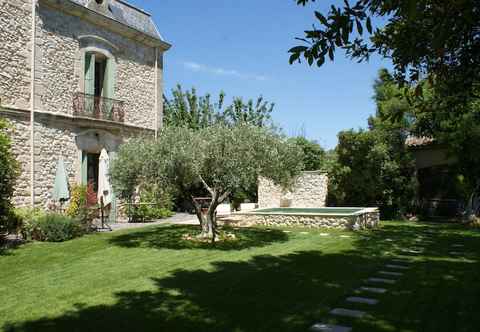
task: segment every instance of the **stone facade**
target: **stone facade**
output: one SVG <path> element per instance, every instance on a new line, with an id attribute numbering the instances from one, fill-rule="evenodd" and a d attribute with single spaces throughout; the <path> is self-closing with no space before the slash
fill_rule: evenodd
<path id="1" fill-rule="evenodd" d="M 163 107 L 163 54 L 170 46 L 160 38 L 151 18 L 147 13 L 114 0 L 105 0 L 107 5 L 123 10 L 121 21 L 112 14 L 107 17 L 95 8 L 95 1 L 65 0 L 39 0 L 36 11 L 35 67 L 34 188 L 36 204 L 46 206 L 50 203 L 57 161 L 63 157 L 70 182 L 78 184 L 81 180 L 81 165 L 82 151 L 97 153 L 103 148 L 110 152 L 116 151 L 119 145 L 135 135 L 151 135 L 161 126 Z M 16 189 L 14 201 L 17 206 L 29 205 L 32 186 L 30 179 L 31 158 L 30 125 L 31 64 L 31 32 L 32 0 L 1 0 L 0 5 L 0 116 L 6 117 L 12 125 L 11 132 L 14 152 L 21 165 L 21 173 Z M 76 116 L 73 111 L 74 95 L 85 92 L 85 56 L 87 52 L 94 52 L 114 61 L 114 97 L 109 97 L 124 103 L 125 121 L 110 121 Z M 150 24 L 144 30 L 137 24 Z M 136 22 L 134 26 L 128 22 Z"/>
<path id="2" fill-rule="evenodd" d="M 254 212 L 236 215 L 241 215 L 241 221 L 236 223 L 247 226 L 258 225 L 266 226 L 289 227 L 325 228 L 332 228 L 352 230 L 361 230 L 374 228 L 378 226 L 379 220 L 379 213 L 378 209 L 366 209 L 361 212 L 349 215 L 332 215 L 298 214 L 284 213 L 286 214 L 276 213 L 272 214 L 264 213 L 259 214 Z"/>
<path id="3" fill-rule="evenodd" d="M 264 178 L 259 178 L 258 195 L 258 200 L 259 208 L 292 207 L 315 208 L 325 207 L 328 191 L 328 176 L 326 173 L 319 171 L 315 171 L 311 172 L 303 172 L 296 180 L 291 190 L 285 190 L 279 186 L 275 185 L 272 181 Z"/>

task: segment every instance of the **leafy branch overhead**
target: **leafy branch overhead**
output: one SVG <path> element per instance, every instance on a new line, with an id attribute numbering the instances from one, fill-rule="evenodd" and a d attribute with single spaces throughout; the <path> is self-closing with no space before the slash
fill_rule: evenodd
<path id="1" fill-rule="evenodd" d="M 394 65 L 394 76 L 398 83 L 415 83 L 427 77 L 431 83 L 440 82 L 454 89 L 454 93 L 472 93 L 474 85 L 478 83 L 480 75 L 478 68 L 480 63 L 480 2 L 475 0 L 451 1 L 421 0 L 360 0 L 353 2 L 346 0 L 342 6 L 332 5 L 325 14 L 315 10 L 315 23 L 311 29 L 305 31 L 301 38 L 296 38 L 303 43 L 289 50 L 291 63 L 304 59 L 311 65 L 322 66 L 328 58 L 333 61 L 338 49 L 344 50 L 348 56 L 360 62 L 368 60 L 372 53 L 377 53 L 386 58 L 390 58 Z M 304 6 L 316 0 L 296 0 L 297 4 Z M 386 22 L 378 27 L 374 26 L 374 18 Z"/>

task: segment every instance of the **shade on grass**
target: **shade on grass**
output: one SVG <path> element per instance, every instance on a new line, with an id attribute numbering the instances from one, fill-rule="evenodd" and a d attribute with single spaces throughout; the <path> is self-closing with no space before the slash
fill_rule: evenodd
<path id="1" fill-rule="evenodd" d="M 191 227 L 178 226 L 154 227 L 109 234 L 98 234 L 60 244 L 34 243 L 0 255 L 0 330 L 17 331 L 304 331 L 315 322 L 322 321 L 353 326 L 355 331 L 477 331 L 480 321 L 477 312 L 480 302 L 479 264 L 477 260 L 480 256 L 480 233 L 451 225 L 433 226 L 396 223 L 385 223 L 379 231 L 351 233 L 349 238 L 339 237 L 346 232 L 310 229 L 308 234 L 300 234 L 303 229 L 295 229 L 290 233 L 259 228 L 233 230 L 239 239 L 236 243 L 212 247 L 207 244 L 192 244 L 181 240 L 182 234 L 193 231 Z M 354 291 L 364 285 L 364 279 L 372 276 L 390 262 L 396 245 L 400 248 L 416 245 L 415 236 L 426 229 L 433 229 L 432 241 L 421 254 L 413 257 L 411 267 L 395 285 L 388 285 L 388 293 L 375 295 L 381 301 L 376 307 L 344 302 L 347 296 L 366 296 Z M 361 319 L 333 318 L 327 312 L 336 307 L 367 311 L 371 314 Z M 465 244 L 466 257 L 448 257 L 449 246 L 460 243 Z M 319 235 L 326 232 L 331 233 L 327 238 Z"/>

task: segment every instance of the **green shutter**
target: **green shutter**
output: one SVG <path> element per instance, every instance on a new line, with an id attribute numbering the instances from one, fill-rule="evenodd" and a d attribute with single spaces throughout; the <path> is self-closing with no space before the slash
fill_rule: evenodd
<path id="1" fill-rule="evenodd" d="M 117 201 L 115 193 L 113 189 L 112 182 L 110 179 L 111 189 L 111 195 L 112 199 L 110 215 L 109 216 L 109 222 L 112 223 L 116 223 L 117 221 Z M 109 152 L 110 166 L 112 162 L 116 157 L 117 152 Z"/>
<path id="2" fill-rule="evenodd" d="M 103 96 L 106 98 L 114 99 L 115 95 L 115 85 L 116 67 L 116 63 L 114 58 L 108 58 L 106 62 L 103 91 Z"/>
<path id="3" fill-rule="evenodd" d="M 88 157 L 86 152 L 82 150 L 81 172 L 81 184 L 83 185 L 87 185 L 88 183 L 88 178 L 87 174 L 88 168 Z"/>
<path id="4" fill-rule="evenodd" d="M 85 67 L 84 92 L 87 94 L 93 95 L 95 91 L 94 89 L 95 67 L 95 55 L 90 53 L 86 53 L 85 56 Z"/>

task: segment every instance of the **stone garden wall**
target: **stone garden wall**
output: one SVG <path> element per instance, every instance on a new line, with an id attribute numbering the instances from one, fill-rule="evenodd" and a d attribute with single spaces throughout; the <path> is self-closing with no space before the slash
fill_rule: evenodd
<path id="1" fill-rule="evenodd" d="M 332 228 L 352 230 L 358 230 L 374 228 L 378 226 L 379 220 L 379 214 L 378 209 L 366 209 L 364 213 L 345 216 L 331 216 L 309 215 L 279 214 L 236 214 L 242 219 L 236 224 L 245 226 L 262 225 L 262 226 L 291 227 L 325 228 Z"/>
<path id="2" fill-rule="evenodd" d="M 291 190 L 285 190 L 278 186 L 268 179 L 262 178 L 259 179 L 258 194 L 258 200 L 259 208 L 292 207 L 317 208 L 325 207 L 328 191 L 328 177 L 327 173 L 319 171 L 315 171 L 313 172 L 304 172 L 299 176 L 295 182 L 295 184 Z"/>

